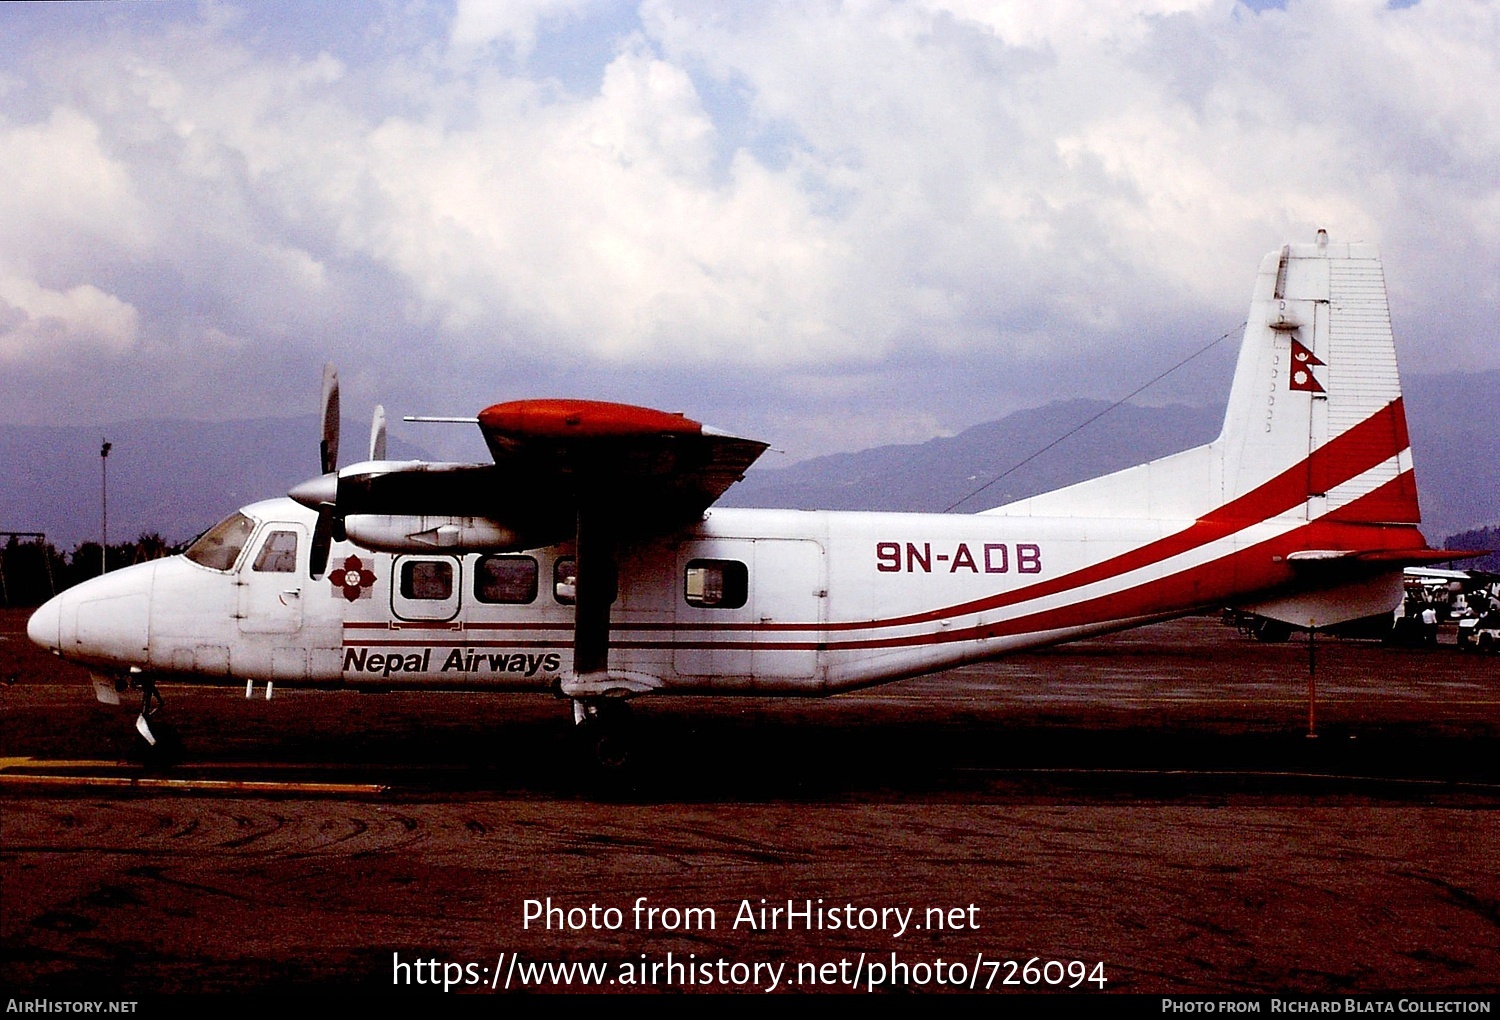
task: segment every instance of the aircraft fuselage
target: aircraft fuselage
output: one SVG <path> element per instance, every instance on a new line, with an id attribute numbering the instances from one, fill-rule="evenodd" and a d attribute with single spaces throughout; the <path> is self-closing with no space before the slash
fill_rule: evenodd
<path id="1" fill-rule="evenodd" d="M 1307 544 L 1314 528 L 1325 546 L 1338 525 L 1279 517 L 1195 535 L 1203 522 L 1170 519 L 1066 518 L 714 509 L 698 525 L 671 536 L 621 547 L 618 554 L 618 596 L 611 610 L 609 669 L 649 691 L 823 695 L 1273 594 L 1294 579 L 1284 554 Z M 224 570 L 178 556 L 121 570 L 57 597 L 30 624 L 33 639 L 102 673 L 144 672 L 160 680 L 363 688 L 552 689 L 572 670 L 571 547 L 491 554 L 389 554 L 335 543 L 327 577 L 310 579 L 306 561 L 314 514 L 281 498 L 244 508 L 249 534 Z M 1399 590 L 1399 570 L 1368 579 L 1378 601 Z M 1360 525 L 1358 538 L 1368 544 L 1370 526 Z"/>

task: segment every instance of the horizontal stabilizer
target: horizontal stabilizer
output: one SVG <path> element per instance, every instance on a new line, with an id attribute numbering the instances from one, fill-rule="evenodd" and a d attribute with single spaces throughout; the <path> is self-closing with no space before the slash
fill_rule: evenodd
<path id="1" fill-rule="evenodd" d="M 1368 551 L 1360 553 L 1358 558 L 1362 562 L 1376 562 L 1409 566 L 1417 566 L 1441 562 L 1474 558 L 1486 555 L 1493 550 L 1453 550 L 1429 549 L 1401 549 Z"/>
<path id="2" fill-rule="evenodd" d="M 1490 550 L 1455 550 L 1424 548 L 1397 548 L 1393 549 L 1358 550 L 1306 550 L 1288 554 L 1284 559 L 1295 566 L 1302 566 L 1334 562 L 1345 563 L 1378 564 L 1383 566 L 1406 565 L 1413 566 L 1479 557 L 1489 554 Z"/>

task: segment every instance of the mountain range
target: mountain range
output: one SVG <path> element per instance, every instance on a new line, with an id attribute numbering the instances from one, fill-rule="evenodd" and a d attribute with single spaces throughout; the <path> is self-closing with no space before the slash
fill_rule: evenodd
<path id="1" fill-rule="evenodd" d="M 1223 407 L 1111 405 L 1103 401 L 1072 400 L 1021 411 L 949 437 L 810 459 L 783 468 L 753 470 L 721 500 L 722 505 L 814 509 L 862 509 L 927 512 L 983 510 L 1213 441 L 1222 425 Z M 1426 535 L 1434 543 L 1455 532 L 1500 522 L 1500 426 L 1495 422 L 1500 370 L 1411 377 L 1404 380 L 1404 398 Z"/>
<path id="2" fill-rule="evenodd" d="M 240 505 L 286 492 L 290 486 L 316 474 L 316 419 L 307 417 L 212 423 L 175 420 L 132 421 L 100 426 L 0 426 L 0 529 L 45 532 L 52 543 L 65 550 L 100 535 L 102 436 L 114 444 L 108 459 L 109 534 L 117 542 L 152 531 L 173 542 L 191 538 Z M 1223 407 L 1150 407 L 1073 399 L 1024 410 L 945 438 L 809 459 L 786 467 L 756 467 L 722 499 L 722 505 L 905 511 L 978 511 L 1210 441 L 1218 433 Z M 1500 370 L 1406 378 L 1406 404 L 1426 533 L 1434 543 L 1457 531 L 1500 522 L 1500 432 L 1495 419 Z M 431 459 L 422 451 L 392 434 L 389 454 L 396 459 Z M 362 438 L 367 424 L 347 422 L 343 435 Z M 1071 430 L 1108 410 L 1074 435 Z"/>

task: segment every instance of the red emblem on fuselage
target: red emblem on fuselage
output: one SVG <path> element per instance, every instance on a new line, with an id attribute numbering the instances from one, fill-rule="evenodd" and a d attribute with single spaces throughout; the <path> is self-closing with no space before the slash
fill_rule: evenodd
<path id="1" fill-rule="evenodd" d="M 330 571 L 330 580 L 335 598 L 341 596 L 350 602 L 370 598 L 376 578 L 375 574 L 364 565 L 358 556 L 348 556 L 342 565 Z"/>

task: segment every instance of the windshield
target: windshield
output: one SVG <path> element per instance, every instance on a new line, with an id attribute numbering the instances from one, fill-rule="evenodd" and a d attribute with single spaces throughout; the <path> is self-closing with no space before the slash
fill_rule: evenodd
<path id="1" fill-rule="evenodd" d="M 188 559 L 212 569 L 226 571 L 231 570 L 255 527 L 254 522 L 241 513 L 237 512 L 219 523 L 205 533 L 186 550 L 185 555 Z"/>

